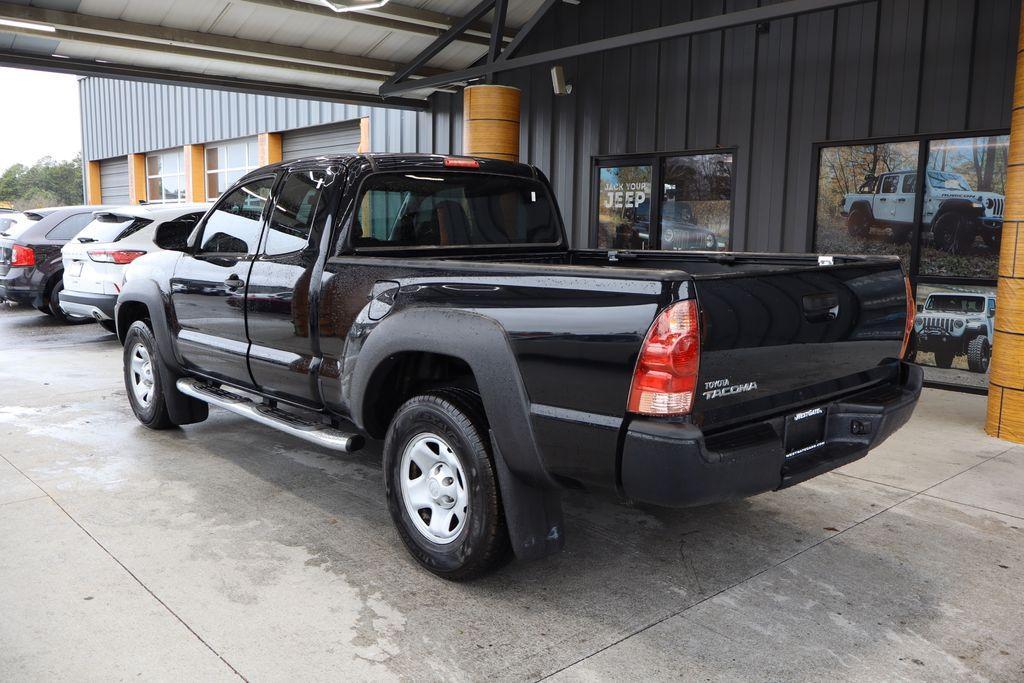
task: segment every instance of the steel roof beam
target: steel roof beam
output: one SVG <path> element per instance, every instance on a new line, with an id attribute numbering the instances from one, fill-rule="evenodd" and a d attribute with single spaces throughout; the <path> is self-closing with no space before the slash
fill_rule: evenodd
<path id="1" fill-rule="evenodd" d="M 138 44 L 150 43 L 161 47 L 172 46 L 183 49 L 206 52 L 208 58 L 236 61 L 238 56 L 345 70 L 375 75 L 378 81 L 400 69 L 402 65 L 384 60 L 355 55 L 350 55 L 208 33 L 61 11 L 0 2 L 0 18 L 31 22 L 49 25 L 76 37 L 70 39 L 92 42 L 86 36 L 103 36 L 132 41 Z M 59 37 L 54 34 L 3 26 L 3 31 L 24 33 L 30 35 Z M 423 68 L 422 75 L 439 75 L 446 73 L 438 69 Z"/>
<path id="2" fill-rule="evenodd" d="M 674 38 L 696 35 L 781 19 L 812 12 L 839 8 L 862 3 L 868 0 L 788 0 L 783 2 L 645 30 L 546 51 L 521 57 L 503 59 L 439 76 L 433 76 L 413 81 L 400 81 L 393 78 L 383 84 L 379 91 L 381 95 L 388 96 L 488 77 L 496 73 L 534 66 L 622 48 L 627 48 Z"/>

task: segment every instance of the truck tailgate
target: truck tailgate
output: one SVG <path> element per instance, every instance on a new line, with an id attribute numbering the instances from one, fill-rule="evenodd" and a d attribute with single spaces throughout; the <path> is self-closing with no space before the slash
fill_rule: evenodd
<path id="1" fill-rule="evenodd" d="M 694 419 L 703 426 L 712 427 L 752 417 L 781 412 L 879 381 L 895 372 L 905 330 L 907 312 L 905 282 L 899 264 L 888 259 L 767 273 L 695 276 L 695 288 L 701 312 L 702 344 Z"/>

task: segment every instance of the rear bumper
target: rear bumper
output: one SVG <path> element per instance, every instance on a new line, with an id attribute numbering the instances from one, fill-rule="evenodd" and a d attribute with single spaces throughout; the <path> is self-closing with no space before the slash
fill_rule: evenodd
<path id="1" fill-rule="evenodd" d="M 11 268 L 6 275 L 0 276 L 0 302 L 7 301 L 18 304 L 38 307 L 44 305 L 45 283 L 40 281 L 35 268 Z"/>
<path id="2" fill-rule="evenodd" d="M 919 367 L 902 363 L 899 382 L 880 386 L 821 406 L 827 411 L 823 445 L 806 453 L 787 459 L 784 451 L 783 436 L 785 416 L 770 419 L 706 438 L 697 426 L 636 418 L 629 426 L 622 449 L 621 472 L 624 493 L 631 499 L 669 507 L 685 507 L 741 498 L 794 485 L 859 459 L 881 443 L 910 419 L 921 392 L 924 372 Z"/>
<path id="3" fill-rule="evenodd" d="M 62 290 L 59 295 L 61 309 L 71 315 L 92 317 L 98 320 L 112 320 L 117 299 L 116 295 L 80 292 L 70 292 L 66 290 Z"/>

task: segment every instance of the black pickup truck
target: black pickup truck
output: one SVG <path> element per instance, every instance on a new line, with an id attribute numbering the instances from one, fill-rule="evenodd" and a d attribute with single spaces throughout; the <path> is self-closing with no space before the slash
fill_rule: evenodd
<path id="1" fill-rule="evenodd" d="M 314 158 L 264 167 L 239 180 L 202 219 L 185 250 L 147 254 L 131 264 L 115 310 L 129 400 L 140 422 L 155 429 L 205 420 L 210 403 L 333 450 L 360 449 L 365 435 L 384 440 L 385 497 L 400 534 L 416 561 L 450 580 L 473 577 L 512 557 L 536 559 L 561 549 L 564 537 L 560 491 L 585 488 L 662 506 L 700 505 L 785 488 L 860 458 L 908 421 L 921 391 L 921 371 L 902 361 L 914 319 L 906 282 L 897 258 L 697 252 L 621 252 L 570 249 L 547 179 L 534 167 L 490 160 L 422 155 L 362 155 Z"/>

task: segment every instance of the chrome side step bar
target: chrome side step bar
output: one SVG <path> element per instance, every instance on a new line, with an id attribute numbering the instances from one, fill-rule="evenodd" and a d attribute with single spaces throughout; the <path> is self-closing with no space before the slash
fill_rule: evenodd
<path id="1" fill-rule="evenodd" d="M 344 432 L 329 426 L 306 420 L 299 416 L 274 408 L 259 404 L 245 397 L 192 378 L 181 378 L 176 384 L 178 390 L 187 395 L 303 440 L 335 451 L 352 452 L 360 449 L 364 444 L 364 439 L 360 434 Z"/>

